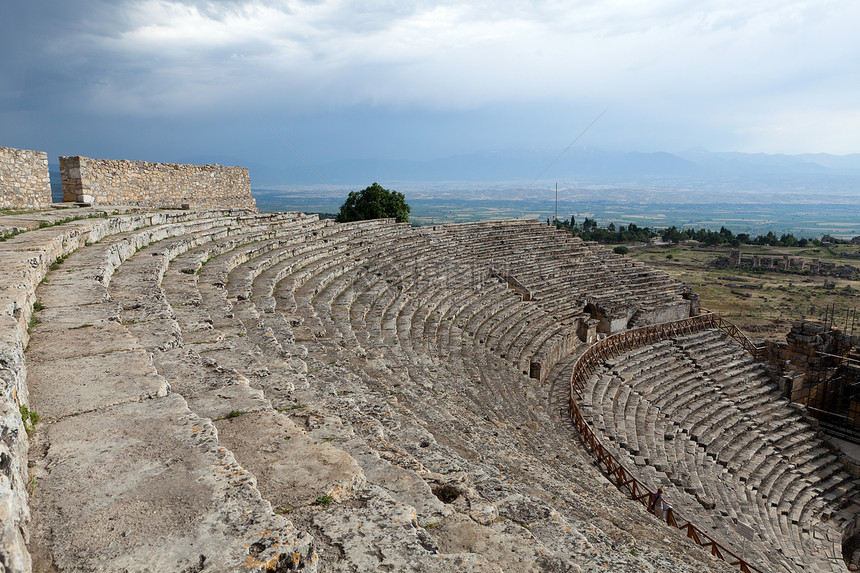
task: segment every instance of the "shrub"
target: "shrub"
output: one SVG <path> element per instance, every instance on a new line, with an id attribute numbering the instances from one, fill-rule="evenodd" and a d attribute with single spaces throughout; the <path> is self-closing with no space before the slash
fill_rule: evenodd
<path id="1" fill-rule="evenodd" d="M 384 218 L 395 218 L 398 223 L 408 222 L 408 217 L 411 209 L 405 201 L 405 196 L 401 193 L 385 189 L 375 182 L 372 185 L 359 192 L 351 191 L 345 202 L 341 207 L 336 219 L 337 222 L 344 222 Z"/>

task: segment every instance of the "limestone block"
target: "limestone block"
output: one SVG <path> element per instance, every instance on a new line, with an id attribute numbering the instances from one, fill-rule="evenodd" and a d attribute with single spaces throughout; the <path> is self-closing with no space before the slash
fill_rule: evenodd
<path id="1" fill-rule="evenodd" d="M 154 371 L 148 354 L 139 350 L 125 350 L 103 354 L 61 358 L 57 360 L 35 361 L 29 366 L 29 377 L 34 401 L 40 404 L 40 414 L 44 419 L 49 420 L 102 408 L 125 402 L 166 396 L 168 392 L 168 382 Z"/>
<path id="2" fill-rule="evenodd" d="M 232 455 L 218 443 L 213 425 L 191 413 L 180 396 L 128 403 L 67 418 L 45 426 L 48 449 L 35 468 L 39 494 L 33 501 L 34 525 L 40 553 L 48 555 L 59 570 L 110 571 L 193 571 L 204 567 L 213 571 L 266 571 L 277 565 L 283 570 L 291 568 L 315 571 L 317 562 L 311 539 L 271 511 L 271 506 L 260 497 L 254 478 L 238 465 Z"/>
<path id="3" fill-rule="evenodd" d="M 5 567 L 6 572 L 22 573 L 30 571 L 30 558 L 24 539 L 29 518 L 28 501 L 26 484 L 28 478 L 27 463 L 28 442 L 18 405 L 28 402 L 23 356 L 23 344 L 17 322 L 10 316 L 0 315 L 0 391 L 0 478 L 0 554 L 0 561 Z"/>
<path id="4" fill-rule="evenodd" d="M 336 506 L 314 516 L 314 524 L 328 537 L 344 549 L 342 570 L 367 571 L 425 571 L 432 572 L 467 571 L 500 573 L 505 570 L 502 564 L 492 563 L 492 556 L 487 557 L 476 552 L 461 552 L 451 555 L 444 554 L 430 533 L 419 525 L 414 509 L 408 505 L 396 502 L 378 488 L 369 488 L 361 492 L 360 507 Z M 528 569 L 514 568 L 519 571 Z"/>
<path id="5" fill-rule="evenodd" d="M 309 505 L 320 496 L 329 495 L 337 502 L 352 498 L 364 485 L 366 480 L 362 469 L 350 455 L 329 443 L 311 438 L 285 415 L 275 411 L 266 411 L 246 414 L 216 422 L 220 441 L 233 452 L 240 464 L 257 476 L 264 490 L 262 494 L 276 506 L 285 507 L 295 507 Z"/>
<path id="6" fill-rule="evenodd" d="M 135 348 L 137 340 L 119 323 L 111 321 L 104 321 L 87 326 L 88 323 L 80 323 L 78 327 L 71 328 L 65 331 L 51 331 L 51 336 L 38 336 L 32 340 L 28 349 L 28 361 L 33 364 L 60 361 L 77 357 L 93 355 L 104 355 L 118 351 L 126 351 Z M 33 329 L 33 333 L 39 332 L 38 326 Z"/>

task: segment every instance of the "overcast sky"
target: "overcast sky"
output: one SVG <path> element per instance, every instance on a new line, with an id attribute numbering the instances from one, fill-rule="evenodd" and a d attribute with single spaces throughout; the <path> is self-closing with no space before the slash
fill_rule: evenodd
<path id="1" fill-rule="evenodd" d="M 482 2 L 405 0 L 319 1 L 4 0 L 0 5 L 0 145 L 45 150 L 54 162 L 59 154 L 166 161 L 219 155 L 247 162 L 297 161 L 290 148 L 272 132 L 266 121 L 310 161 L 318 164 L 342 158 L 437 158 L 465 152 L 518 149 L 563 150 L 601 111 L 608 110 L 579 143 L 623 151 L 676 151 L 699 146 L 712 150 L 778 153 L 828 152 L 842 155 L 860 151 L 860 2 L 845 0 L 680 0 L 531 2 L 499 0 Z"/>

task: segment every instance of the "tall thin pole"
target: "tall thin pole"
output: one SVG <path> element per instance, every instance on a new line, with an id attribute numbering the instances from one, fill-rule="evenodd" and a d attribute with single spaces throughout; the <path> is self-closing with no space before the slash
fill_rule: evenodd
<path id="1" fill-rule="evenodd" d="M 555 188 L 555 222 L 559 221 L 558 220 L 558 186 L 556 181 Z"/>

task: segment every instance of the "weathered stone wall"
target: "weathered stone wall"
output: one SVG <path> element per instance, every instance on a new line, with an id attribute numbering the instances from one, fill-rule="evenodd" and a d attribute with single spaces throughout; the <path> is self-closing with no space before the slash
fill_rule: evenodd
<path id="1" fill-rule="evenodd" d="M 0 208 L 9 209 L 27 209 L 42 208 L 52 203 L 47 153 L 43 152 L 0 147 Z"/>
<path id="2" fill-rule="evenodd" d="M 64 201 L 80 202 L 101 205 L 127 205 L 155 208 L 188 206 L 192 208 L 217 208 L 256 209 L 256 203 L 251 194 L 248 168 L 213 165 L 198 165 L 155 163 L 139 161 L 94 159 L 78 156 L 60 157 L 60 167 Z"/>

